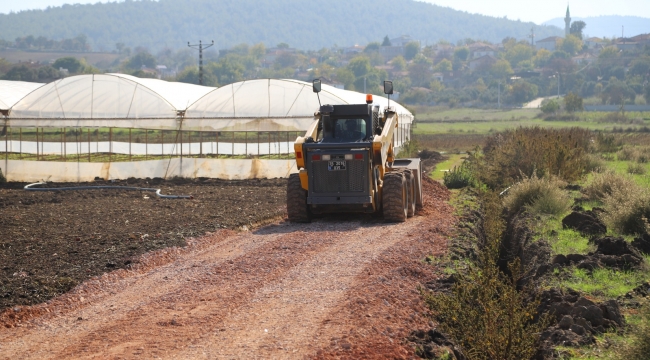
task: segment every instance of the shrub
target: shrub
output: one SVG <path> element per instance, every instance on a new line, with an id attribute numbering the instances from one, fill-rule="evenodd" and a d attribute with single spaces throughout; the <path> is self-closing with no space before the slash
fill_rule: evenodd
<path id="1" fill-rule="evenodd" d="M 647 225 L 650 218 L 650 191 L 638 185 L 632 181 L 619 185 L 611 188 L 611 194 L 605 195 L 603 199 L 604 207 L 606 211 L 603 216 L 603 219 L 608 226 L 624 234 L 628 234 L 632 235 L 644 233 L 648 230 Z"/>
<path id="2" fill-rule="evenodd" d="M 618 352 L 618 358 L 628 360 L 643 360 L 648 359 L 648 354 L 650 354 L 650 305 L 646 305 L 639 310 L 639 314 L 641 318 L 639 324 L 631 327 L 631 341 L 624 345 Z"/>
<path id="3" fill-rule="evenodd" d="M 2 172 L 2 169 L 0 169 L 0 183 L 6 183 L 7 181 L 5 177 Z"/>
<path id="4" fill-rule="evenodd" d="M 617 151 L 617 156 L 618 160 L 626 161 L 635 160 L 637 159 L 639 155 L 639 151 L 633 147 L 625 146 L 618 152 Z"/>
<path id="5" fill-rule="evenodd" d="M 584 193 L 590 200 L 603 201 L 605 197 L 610 195 L 613 193 L 613 189 L 622 188 L 628 188 L 634 185 L 634 181 L 628 176 L 620 175 L 610 170 L 599 174 L 595 174 L 592 179 L 583 190 Z"/>
<path id="6" fill-rule="evenodd" d="M 603 158 L 597 155 L 593 154 L 588 154 L 586 157 L 586 162 L 585 171 L 590 172 L 599 172 L 603 171 L 606 167 L 605 160 L 604 162 Z"/>
<path id="7" fill-rule="evenodd" d="M 564 100 L 565 106 L 566 111 L 572 113 L 578 111 L 583 111 L 583 101 L 582 97 L 581 97 L 576 94 L 570 92 L 565 96 Z"/>
<path id="8" fill-rule="evenodd" d="M 524 178 L 509 189 L 504 199 L 504 204 L 510 213 L 516 213 L 525 208 L 533 213 L 540 214 L 559 215 L 567 211 L 571 205 L 572 201 L 567 191 L 560 188 L 565 186 L 564 182 L 556 178 L 545 177 L 540 179 L 535 175 Z"/>
<path id="9" fill-rule="evenodd" d="M 584 174 L 587 163 L 586 155 L 592 146 L 592 133 L 588 130 L 576 128 L 562 129 L 552 129 L 536 127 L 521 127 L 516 129 L 498 133 L 489 137 L 483 150 L 483 168 L 477 170 L 476 174 L 480 175 L 480 180 L 493 189 L 502 189 L 516 182 L 522 172 L 527 176 L 535 175 L 539 177 L 546 175 L 553 175 L 567 181 L 575 181 Z"/>
<path id="10" fill-rule="evenodd" d="M 598 132 L 596 138 L 596 144 L 598 152 L 607 153 L 611 153 L 616 152 L 621 145 L 621 141 L 616 139 L 615 135 L 607 135 L 602 132 Z"/>
<path id="11" fill-rule="evenodd" d="M 560 108 L 560 106 L 557 101 L 553 100 L 544 103 L 541 107 L 541 111 L 545 114 L 549 114 L 556 113 Z"/>
<path id="12" fill-rule="evenodd" d="M 450 189 L 457 189 L 472 185 L 473 185 L 474 181 L 474 177 L 473 177 L 469 162 L 465 161 L 458 167 L 454 166 L 454 168 L 447 172 L 443 176 L 443 180 L 446 187 Z"/>
<path id="13" fill-rule="evenodd" d="M 641 175 L 645 174 L 647 171 L 646 167 L 643 164 L 639 163 L 631 163 L 629 164 L 628 165 L 627 172 L 630 174 L 634 174 Z"/>

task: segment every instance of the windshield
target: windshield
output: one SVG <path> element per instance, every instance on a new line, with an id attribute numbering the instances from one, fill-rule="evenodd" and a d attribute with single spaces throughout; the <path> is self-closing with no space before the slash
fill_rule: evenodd
<path id="1" fill-rule="evenodd" d="M 366 138 L 366 123 L 365 119 L 335 119 L 334 122 L 334 138 L 339 139 L 345 141 L 355 141 L 362 140 Z"/>

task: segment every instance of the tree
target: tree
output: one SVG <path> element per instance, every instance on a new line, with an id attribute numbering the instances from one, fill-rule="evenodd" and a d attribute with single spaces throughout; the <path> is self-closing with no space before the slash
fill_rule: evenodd
<path id="1" fill-rule="evenodd" d="M 338 81 L 344 84 L 345 88 L 346 89 L 350 90 L 351 89 L 353 85 L 355 80 L 355 76 L 353 72 L 347 68 L 338 68 L 336 71 L 336 77 Z"/>
<path id="2" fill-rule="evenodd" d="M 523 80 L 517 81 L 509 87 L 509 97 L 513 103 L 520 104 L 531 100 L 537 97 L 538 91 L 538 87 L 535 85 L 530 83 Z"/>
<path id="3" fill-rule="evenodd" d="M 411 41 L 404 46 L 404 55 L 405 59 L 410 60 L 412 60 L 420 51 L 420 46 L 419 42 L 413 41 Z"/>
<path id="4" fill-rule="evenodd" d="M 138 70 L 144 67 L 152 69 L 156 66 L 156 59 L 149 52 L 145 51 L 141 51 L 136 54 L 126 61 L 125 66 L 128 69 Z"/>
<path id="5" fill-rule="evenodd" d="M 364 49 L 364 53 L 377 52 L 379 51 L 380 45 L 378 42 L 370 42 Z"/>
<path id="6" fill-rule="evenodd" d="M 509 62 L 506 60 L 501 59 L 496 62 L 492 65 L 490 69 L 490 73 L 496 78 L 502 79 L 509 75 L 513 73 L 513 71 L 511 67 Z"/>
<path id="7" fill-rule="evenodd" d="M 370 62 L 368 58 L 364 56 L 357 56 L 350 61 L 347 67 L 357 78 L 365 75 L 370 71 L 371 67 Z"/>
<path id="8" fill-rule="evenodd" d="M 548 114 L 555 113 L 560 109 L 560 106 L 556 100 L 550 100 L 543 103 L 540 109 L 544 114 Z"/>
<path id="9" fill-rule="evenodd" d="M 575 21 L 571 24 L 570 29 L 570 34 L 574 36 L 575 36 L 581 40 L 583 39 L 583 30 L 586 26 L 586 23 L 583 21 Z"/>
<path id="10" fill-rule="evenodd" d="M 401 55 L 396 57 L 395 57 L 391 62 L 395 70 L 400 71 L 401 71 L 405 70 L 407 65 L 405 59 Z"/>
<path id="11" fill-rule="evenodd" d="M 38 71 L 31 69 L 24 65 L 20 65 L 14 67 L 7 72 L 3 78 L 6 80 L 36 82 L 38 81 Z"/>
<path id="12" fill-rule="evenodd" d="M 551 52 L 545 49 L 539 49 L 533 58 L 533 61 L 536 67 L 543 67 L 547 64 L 550 59 L 551 55 Z"/>
<path id="13" fill-rule="evenodd" d="M 600 60 L 601 59 L 610 59 L 618 57 L 620 52 L 615 46 L 608 46 L 601 50 L 598 56 Z"/>
<path id="14" fill-rule="evenodd" d="M 382 43 L 381 46 L 392 46 L 392 45 L 388 36 L 386 35 L 384 38 Z"/>
<path id="15" fill-rule="evenodd" d="M 505 58 L 510 62 L 511 66 L 515 66 L 519 63 L 526 60 L 530 60 L 533 55 L 533 50 L 530 45 L 519 44 L 515 44 L 515 45 L 511 47 L 506 51 Z"/>
<path id="16" fill-rule="evenodd" d="M 277 45 L 277 48 L 282 49 L 287 49 L 289 48 L 289 44 L 282 42 Z"/>
<path id="17" fill-rule="evenodd" d="M 625 82 L 613 79 L 609 83 L 603 90 L 600 95 L 602 100 L 603 104 L 615 104 L 620 105 L 623 110 L 625 102 L 628 99 L 634 101 L 636 94 Z"/>
<path id="18" fill-rule="evenodd" d="M 464 47 L 457 47 L 454 51 L 454 59 L 458 59 L 460 61 L 465 61 L 469 58 L 470 51 L 468 47 L 462 46 Z"/>
<path id="19" fill-rule="evenodd" d="M 650 86 L 646 86 L 644 90 L 644 97 L 647 104 L 650 104 Z"/>
<path id="20" fill-rule="evenodd" d="M 564 39 L 558 40 L 559 46 L 560 49 L 571 55 L 575 55 L 579 51 L 582 49 L 582 40 L 574 35 L 569 35 Z"/>
<path id="21" fill-rule="evenodd" d="M 646 56 L 643 56 L 632 61 L 631 65 L 630 63 L 629 74 L 632 76 L 644 76 L 650 74 L 650 57 Z"/>
<path id="22" fill-rule="evenodd" d="M 443 59 L 434 67 L 434 71 L 437 72 L 447 73 L 452 71 L 452 62 L 447 59 Z"/>
<path id="23" fill-rule="evenodd" d="M 583 110 L 583 101 L 582 97 L 578 96 L 578 95 L 571 92 L 569 92 L 564 98 L 564 102 L 566 111 L 570 113 Z"/>
<path id="24" fill-rule="evenodd" d="M 53 68 L 57 69 L 57 70 L 61 68 L 66 69 L 71 73 L 78 73 L 83 71 L 83 66 L 81 62 L 77 59 L 73 57 L 64 57 L 56 60 L 52 65 Z"/>

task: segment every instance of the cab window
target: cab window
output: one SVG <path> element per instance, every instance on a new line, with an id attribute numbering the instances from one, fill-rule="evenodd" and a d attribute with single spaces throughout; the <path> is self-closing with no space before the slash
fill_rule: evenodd
<path id="1" fill-rule="evenodd" d="M 357 141 L 362 140 L 366 138 L 366 123 L 365 119 L 336 119 L 334 125 L 334 138 L 338 139 L 342 141 Z"/>

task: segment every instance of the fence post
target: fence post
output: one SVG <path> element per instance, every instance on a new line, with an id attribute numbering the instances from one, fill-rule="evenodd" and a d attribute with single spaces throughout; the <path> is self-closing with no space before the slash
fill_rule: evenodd
<path id="1" fill-rule="evenodd" d="M 145 129 L 145 160 L 147 160 L 148 154 L 148 129 Z"/>
<path id="2" fill-rule="evenodd" d="M 88 141 L 88 161 L 90 164 L 91 160 L 91 132 L 90 128 L 87 129 Z"/>
<path id="3" fill-rule="evenodd" d="M 112 162 L 112 132 L 113 128 L 111 126 L 109 129 L 109 163 Z"/>
<path id="4" fill-rule="evenodd" d="M 132 130 L 133 129 L 129 128 L 129 161 L 132 161 L 132 149 L 131 151 L 132 143 Z"/>

